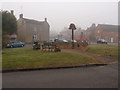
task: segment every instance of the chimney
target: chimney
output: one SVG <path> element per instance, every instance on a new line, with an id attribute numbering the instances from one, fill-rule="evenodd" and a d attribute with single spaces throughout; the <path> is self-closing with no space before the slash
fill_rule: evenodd
<path id="1" fill-rule="evenodd" d="M 93 22 L 92 27 L 96 27 L 95 22 L 94 24 Z"/>
<path id="2" fill-rule="evenodd" d="M 47 18 L 45 18 L 46 23 L 47 22 Z"/>
<path id="3" fill-rule="evenodd" d="M 14 15 L 14 11 L 12 10 L 11 9 L 11 14 Z"/>
<path id="4" fill-rule="evenodd" d="M 20 13 L 19 18 L 23 18 L 23 14 L 21 14 Z"/>

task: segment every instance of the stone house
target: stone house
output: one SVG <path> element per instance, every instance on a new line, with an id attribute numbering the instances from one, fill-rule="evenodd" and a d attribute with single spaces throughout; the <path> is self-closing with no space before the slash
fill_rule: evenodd
<path id="1" fill-rule="evenodd" d="M 43 41 L 49 40 L 49 31 L 50 27 L 47 21 L 47 19 L 46 17 L 44 21 L 38 21 L 31 19 L 23 18 L 23 14 L 20 14 L 20 16 L 17 22 L 17 27 L 18 25 L 17 30 L 17 34 L 18 36 L 17 37 L 18 41 L 22 41 L 28 43 L 30 43 L 34 41 L 40 41 L 38 42 Z"/>

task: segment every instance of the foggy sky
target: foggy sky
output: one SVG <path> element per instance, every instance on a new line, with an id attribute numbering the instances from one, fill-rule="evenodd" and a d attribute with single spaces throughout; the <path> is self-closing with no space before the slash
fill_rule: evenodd
<path id="1" fill-rule="evenodd" d="M 77 27 L 81 27 L 82 29 L 86 29 L 86 28 L 91 26 L 92 23 L 99 24 L 112 24 L 117 25 L 118 23 L 118 3 L 116 2 L 33 2 L 22 2 L 24 3 L 18 2 L 4 2 L 6 3 L 2 3 L 2 9 L 5 10 L 14 10 L 14 13 L 18 20 L 20 12 L 21 13 L 23 13 L 23 16 L 26 18 L 34 19 L 39 21 L 43 21 L 45 17 L 46 19 L 47 17 L 48 22 L 50 25 L 50 30 L 55 31 L 61 31 L 64 27 L 68 27 L 70 23 L 74 23 Z"/>

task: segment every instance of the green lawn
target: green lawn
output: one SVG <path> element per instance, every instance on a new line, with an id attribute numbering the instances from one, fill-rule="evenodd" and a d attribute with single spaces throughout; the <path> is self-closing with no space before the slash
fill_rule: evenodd
<path id="1" fill-rule="evenodd" d="M 85 51 L 89 53 L 98 54 L 108 56 L 114 57 L 118 57 L 118 46 L 110 45 L 101 44 L 98 44 L 94 45 L 89 45 L 86 49 Z"/>
<path id="2" fill-rule="evenodd" d="M 2 66 L 2 54 L 0 52 L 0 69 Z"/>
<path id="3" fill-rule="evenodd" d="M 77 65 L 83 64 L 94 63 L 105 63 L 102 61 L 98 60 L 91 57 L 85 56 L 81 56 L 77 54 L 68 53 L 60 52 L 54 53 L 56 52 L 46 52 L 38 51 L 30 49 L 22 48 L 14 48 L 12 49 L 4 49 L 2 53 L 2 65 L 3 69 L 7 69 L 20 68 L 26 68 L 41 67 L 49 67 L 62 66 Z"/>

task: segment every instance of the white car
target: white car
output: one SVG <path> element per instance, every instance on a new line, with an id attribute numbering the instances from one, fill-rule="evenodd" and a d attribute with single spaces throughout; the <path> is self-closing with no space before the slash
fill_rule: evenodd
<path id="1" fill-rule="evenodd" d="M 107 44 L 107 41 L 103 39 L 100 39 L 96 42 L 102 44 Z"/>

